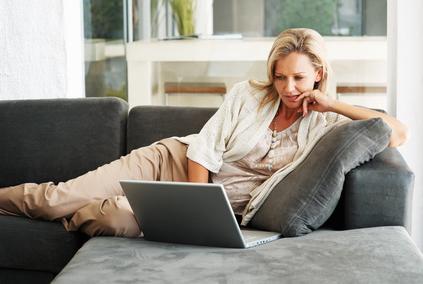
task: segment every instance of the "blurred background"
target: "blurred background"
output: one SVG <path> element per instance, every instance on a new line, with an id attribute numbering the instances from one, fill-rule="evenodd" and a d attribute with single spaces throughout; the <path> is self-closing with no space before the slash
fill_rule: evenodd
<path id="1" fill-rule="evenodd" d="M 231 45 L 235 40 L 252 41 L 267 41 L 270 50 L 271 40 L 286 28 L 301 27 L 313 28 L 322 34 L 335 50 L 340 38 L 352 42 L 357 42 L 370 49 L 386 48 L 387 22 L 387 0 L 235 0 L 129 0 L 83 0 L 83 15 L 85 62 L 85 96 L 115 96 L 128 100 L 128 70 L 127 61 L 132 60 L 126 55 L 127 46 L 134 42 L 145 42 L 145 46 L 156 43 L 172 46 L 172 41 L 180 40 L 183 36 L 189 36 L 184 48 L 187 53 L 195 54 L 197 50 L 192 47 L 192 40 L 211 39 L 208 35 L 224 35 L 223 40 L 227 43 L 219 43 L 219 47 L 215 47 L 216 43 L 211 43 L 213 48 L 228 49 L 235 48 Z M 151 62 L 151 104 L 207 106 L 218 106 L 222 101 L 220 91 L 213 87 L 222 86 L 228 90 L 236 82 L 247 79 L 264 79 L 266 75 L 265 58 L 224 60 L 203 58 L 199 60 L 183 60 L 176 54 L 174 58 L 158 59 Z M 386 62 L 386 54 L 365 57 L 361 54 L 353 52 L 347 56 L 334 58 L 331 62 L 336 78 L 332 91 L 338 98 L 349 102 L 383 109 L 387 109 L 386 86 L 387 71 Z M 186 90 L 170 90 L 165 87 L 170 83 L 180 83 Z M 143 45 L 138 45 L 136 52 L 143 54 Z M 199 85 L 204 89 L 200 96 L 196 91 Z"/>

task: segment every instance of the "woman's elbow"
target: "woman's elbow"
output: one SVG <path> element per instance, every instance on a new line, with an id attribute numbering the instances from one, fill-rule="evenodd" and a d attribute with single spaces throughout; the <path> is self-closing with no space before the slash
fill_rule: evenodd
<path id="1" fill-rule="evenodd" d="M 401 125 L 401 127 L 392 132 L 390 139 L 389 147 L 397 147 L 403 145 L 408 139 L 408 130 L 406 126 L 405 125 Z"/>
<path id="2" fill-rule="evenodd" d="M 193 161 L 188 158 L 187 172 L 188 180 L 189 182 L 202 183 L 208 183 L 209 173 L 209 172 L 205 167 L 198 163 Z"/>

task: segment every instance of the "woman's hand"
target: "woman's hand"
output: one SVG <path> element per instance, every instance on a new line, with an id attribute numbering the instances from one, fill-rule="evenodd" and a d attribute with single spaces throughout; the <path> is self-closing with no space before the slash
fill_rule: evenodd
<path id="1" fill-rule="evenodd" d="M 331 108 L 334 103 L 335 100 L 324 94 L 319 90 L 315 89 L 317 90 L 312 90 L 303 92 L 300 96 L 297 97 L 296 101 L 297 101 L 303 100 L 301 106 L 298 110 L 298 112 L 302 112 L 303 117 L 307 115 L 309 111 L 313 111 L 324 112 L 330 111 Z"/>
<path id="2" fill-rule="evenodd" d="M 303 117 L 307 115 L 309 111 L 325 112 L 329 111 L 337 113 L 347 117 L 353 120 L 361 120 L 379 117 L 392 128 L 389 147 L 396 147 L 401 145 L 406 141 L 408 132 L 407 127 L 398 120 L 390 115 L 366 108 L 353 106 L 331 98 L 329 96 L 325 95 L 318 90 L 304 91 L 296 100 L 298 101 L 303 99 L 302 104 L 297 111 L 303 113 Z"/>

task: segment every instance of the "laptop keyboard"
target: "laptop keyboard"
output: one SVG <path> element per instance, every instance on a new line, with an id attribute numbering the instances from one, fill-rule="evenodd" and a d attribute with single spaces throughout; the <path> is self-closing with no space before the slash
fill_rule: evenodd
<path id="1" fill-rule="evenodd" d="M 266 238 L 275 235 L 275 233 L 273 232 L 264 231 L 254 230 L 243 229 L 241 230 L 244 240 L 247 242 L 249 242 L 257 240 Z"/>

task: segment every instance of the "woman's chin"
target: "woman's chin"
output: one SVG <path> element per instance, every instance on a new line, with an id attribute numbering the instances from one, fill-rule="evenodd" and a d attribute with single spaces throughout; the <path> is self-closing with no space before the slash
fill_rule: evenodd
<path id="1" fill-rule="evenodd" d="M 297 109 L 301 106 L 301 102 L 297 101 L 283 100 L 282 99 L 283 104 L 290 109 Z"/>

